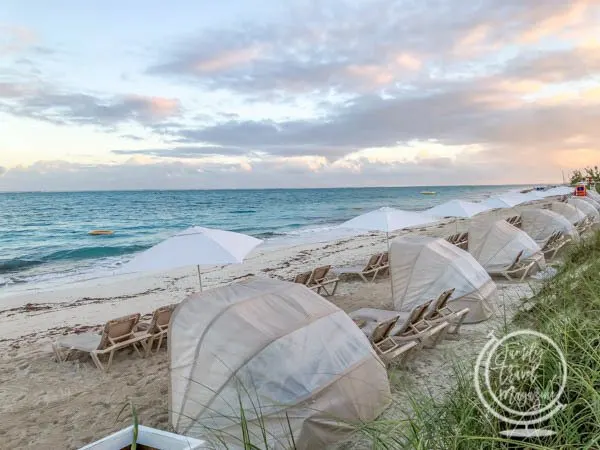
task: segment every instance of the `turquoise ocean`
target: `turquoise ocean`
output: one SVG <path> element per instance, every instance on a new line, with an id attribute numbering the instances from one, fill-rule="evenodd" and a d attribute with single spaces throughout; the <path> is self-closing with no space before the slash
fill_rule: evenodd
<path id="1" fill-rule="evenodd" d="M 518 186 L 467 186 L 310 189 L 228 190 L 88 192 L 48 193 L 0 193 L 0 293 L 7 293 L 19 287 L 71 282 L 110 274 L 135 254 L 192 225 L 220 228 L 248 234 L 265 240 L 264 249 L 335 239 L 342 236 L 336 226 L 346 220 L 379 207 L 388 206 L 408 210 L 422 210 L 451 199 L 482 200 L 491 195 L 513 189 Z M 111 236 L 89 236 L 88 232 L 95 229 L 108 229 L 116 232 Z M 421 195 L 422 190 L 437 191 L 435 196 Z"/>

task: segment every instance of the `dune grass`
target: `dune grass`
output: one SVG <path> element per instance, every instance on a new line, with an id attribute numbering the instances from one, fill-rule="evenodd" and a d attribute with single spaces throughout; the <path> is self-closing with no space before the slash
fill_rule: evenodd
<path id="1" fill-rule="evenodd" d="M 565 263 L 554 278 L 546 281 L 540 291 L 532 298 L 523 301 L 522 307 L 506 330 L 531 329 L 546 334 L 559 346 L 565 357 L 567 365 L 567 378 L 565 390 L 560 399 L 565 408 L 540 425 L 556 432 L 554 436 L 523 442 L 503 437 L 499 432 L 511 427 L 487 412 L 474 388 L 473 366 L 455 366 L 456 386 L 449 395 L 440 400 L 425 394 L 414 394 L 410 405 L 413 411 L 411 418 L 401 423 L 373 423 L 361 430 L 372 443 L 374 448 L 389 449 L 490 449 L 515 448 L 544 449 L 600 449 L 600 314 L 600 232 L 570 250 L 565 257 Z M 545 380 L 560 379 L 562 369 L 550 346 L 542 345 L 538 373 L 542 373 Z M 521 361 L 522 367 L 526 371 L 531 362 Z"/>

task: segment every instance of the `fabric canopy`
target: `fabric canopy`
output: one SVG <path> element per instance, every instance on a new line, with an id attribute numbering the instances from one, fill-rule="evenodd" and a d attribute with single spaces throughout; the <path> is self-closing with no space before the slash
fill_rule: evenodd
<path id="1" fill-rule="evenodd" d="M 583 197 L 576 197 L 592 205 L 598 211 L 600 211 L 600 202 L 599 202 L 590 196 L 587 196 Z"/>
<path id="2" fill-rule="evenodd" d="M 580 210 L 576 208 L 572 205 L 564 202 L 552 202 L 550 205 L 550 209 L 566 218 L 571 224 L 575 224 L 585 219 L 586 215 Z"/>
<path id="3" fill-rule="evenodd" d="M 521 211 L 521 229 L 527 233 L 538 245 L 543 246 L 554 232 L 560 231 L 564 235 L 569 237 L 574 241 L 579 241 L 579 234 L 574 226 L 563 216 L 553 211 L 545 209 L 534 208 Z"/>
<path id="4" fill-rule="evenodd" d="M 559 187 L 552 188 L 544 192 L 545 197 L 556 196 L 569 195 L 573 194 L 574 190 L 575 189 L 569 186 L 557 186 Z"/>
<path id="5" fill-rule="evenodd" d="M 526 196 L 519 194 L 510 193 L 508 194 L 500 195 L 489 198 L 482 203 L 489 208 L 487 209 L 504 208 L 511 208 L 520 204 L 534 200 L 536 200 Z"/>
<path id="6" fill-rule="evenodd" d="M 390 232 L 400 229 L 432 223 L 439 219 L 423 213 L 411 211 L 407 211 L 386 207 L 382 208 L 363 214 L 341 224 L 340 227 L 363 230 Z"/>
<path id="7" fill-rule="evenodd" d="M 195 226 L 187 229 L 165 240 L 136 256 L 122 268 L 122 272 L 155 271 L 165 270 L 188 266 L 228 264 L 242 263 L 245 256 L 263 241 L 244 234 L 222 230 Z"/>
<path id="8" fill-rule="evenodd" d="M 408 235 L 394 239 L 391 244 L 390 272 L 394 288 L 394 296 L 393 300 L 395 309 L 402 311 L 409 311 L 417 305 L 438 297 L 444 291 L 454 287 L 455 291 L 448 305 L 457 310 L 467 307 L 471 310 L 465 319 L 466 323 L 473 323 L 488 319 L 492 314 L 497 298 L 497 289 L 495 284 L 482 266 L 468 253 L 442 239 L 424 236 Z"/>
<path id="9" fill-rule="evenodd" d="M 523 250 L 522 259 L 535 260 L 539 269 L 545 267 L 544 257 L 538 244 L 526 233 L 503 220 L 494 221 L 486 220 L 473 220 L 469 228 L 468 243 L 469 252 L 488 272 L 496 273 L 506 268 L 512 264 L 521 250 Z"/>
<path id="10" fill-rule="evenodd" d="M 591 204 L 579 197 L 570 197 L 568 200 L 568 204 L 574 206 L 578 210 L 582 212 L 589 218 L 594 222 L 600 222 L 600 214 L 598 210 Z"/>
<path id="11" fill-rule="evenodd" d="M 591 198 L 597 202 L 600 203 L 600 193 L 599 193 L 594 189 L 589 189 L 591 190 L 587 190 L 587 197 Z"/>
<path id="12" fill-rule="evenodd" d="M 456 217 L 469 218 L 475 215 L 490 209 L 489 207 L 482 203 L 477 203 L 460 200 L 452 200 L 424 211 L 429 215 L 439 217 Z"/>
<path id="13" fill-rule="evenodd" d="M 231 448 L 242 448 L 242 410 L 253 443 L 263 447 L 263 429 L 271 448 L 288 448 L 292 443 L 291 428 L 296 449 L 321 449 L 354 431 L 353 425 L 374 420 L 390 402 L 390 388 L 386 370 L 365 335 L 343 311 L 303 285 L 268 279 L 254 278 L 246 281 L 218 288 L 188 297 L 174 310 L 169 330 L 170 390 L 170 421 L 176 431 L 182 434 L 207 439 L 216 434 Z"/>

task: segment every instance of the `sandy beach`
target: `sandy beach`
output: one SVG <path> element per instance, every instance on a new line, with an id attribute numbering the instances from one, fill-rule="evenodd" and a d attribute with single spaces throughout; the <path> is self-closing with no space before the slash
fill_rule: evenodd
<path id="1" fill-rule="evenodd" d="M 179 302 L 198 289 L 197 273 L 191 268 L 163 274 L 131 275 L 96 280 L 65 286 L 59 289 L 28 291 L 0 298 L 0 437 L 4 448 L 77 448 L 126 426 L 131 421 L 127 415 L 117 420 L 118 413 L 129 398 L 137 405 L 141 424 L 168 430 L 167 403 L 168 362 L 165 350 L 146 358 L 121 353 L 117 356 L 109 373 L 103 373 L 96 369 L 88 357 L 59 364 L 54 361 L 50 343 L 59 336 L 77 331 L 98 329 L 107 320 L 136 312 L 148 314 L 161 305 Z M 500 293 L 496 316 L 483 323 L 463 326 L 460 340 L 446 340 L 433 349 L 426 349 L 414 356 L 402 370 L 395 370 L 391 377 L 394 397 L 398 400 L 385 416 L 398 417 L 408 412 L 402 405 L 403 399 L 427 380 L 440 394 L 450 387 L 451 361 L 472 359 L 487 339 L 488 333 L 511 319 L 522 298 L 528 296 L 537 282 L 531 279 L 522 284 L 498 281 Z M 305 245 L 273 251 L 256 251 L 241 265 L 207 269 L 202 277 L 205 287 L 211 288 L 250 276 L 273 277 L 290 280 L 296 273 L 329 263 L 335 267 L 363 264 L 369 256 L 386 248 L 384 234 L 371 233 L 330 243 Z M 391 308 L 390 280 L 382 279 L 371 286 L 354 280 L 340 283 L 336 296 L 327 298 L 347 312 L 366 306 Z M 409 232 L 444 237 L 467 228 L 467 220 L 445 220 L 428 227 L 418 228 Z M 529 205 L 502 212 L 503 217 L 514 215 Z"/>

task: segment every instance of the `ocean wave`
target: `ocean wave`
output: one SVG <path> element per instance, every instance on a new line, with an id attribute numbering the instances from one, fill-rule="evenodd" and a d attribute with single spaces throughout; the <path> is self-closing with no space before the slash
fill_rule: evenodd
<path id="1" fill-rule="evenodd" d="M 0 274 L 13 273 L 18 272 L 48 263 L 55 262 L 85 260 L 119 256 L 137 252 L 147 249 L 147 246 L 139 245 L 129 245 L 126 246 L 81 247 L 83 248 L 59 250 L 37 258 L 24 256 L 5 260 L 0 260 Z"/>
<path id="2" fill-rule="evenodd" d="M 235 210 L 229 212 L 232 214 L 250 214 L 255 213 L 258 211 L 251 209 L 241 209 L 239 210 Z"/>

